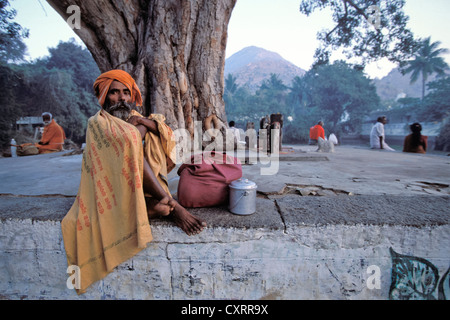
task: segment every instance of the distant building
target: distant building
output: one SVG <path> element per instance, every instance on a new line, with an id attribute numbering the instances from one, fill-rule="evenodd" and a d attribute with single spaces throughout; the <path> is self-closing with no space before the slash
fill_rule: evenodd
<path id="1" fill-rule="evenodd" d="M 42 117 L 37 116 L 39 117 L 22 117 L 18 120 L 16 122 L 16 129 L 19 131 L 26 130 L 29 132 L 34 132 L 34 138 L 36 139 L 41 132 L 40 129 L 44 127 Z"/>

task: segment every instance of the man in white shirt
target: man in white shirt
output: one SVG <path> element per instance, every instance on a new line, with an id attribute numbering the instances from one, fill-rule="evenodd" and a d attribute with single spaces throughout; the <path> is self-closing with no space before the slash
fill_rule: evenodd
<path id="1" fill-rule="evenodd" d="M 234 121 L 230 121 L 229 124 L 230 129 L 228 130 L 232 131 L 235 137 L 235 139 L 238 143 L 240 140 L 240 134 L 239 129 L 235 128 L 235 123 Z"/>
<path id="2" fill-rule="evenodd" d="M 395 150 L 388 146 L 388 145 L 385 141 L 385 137 L 384 126 L 387 122 L 387 118 L 384 116 L 382 116 L 377 118 L 377 122 L 372 128 L 370 135 L 370 145 L 372 149 L 382 149 L 391 151 L 395 151 Z"/>
<path id="3" fill-rule="evenodd" d="M 246 142 L 245 141 L 241 141 L 240 136 L 240 130 L 237 128 L 235 128 L 235 123 L 234 121 L 230 121 L 229 123 L 229 127 L 231 128 L 227 129 L 232 132 L 234 136 L 234 147 L 235 151 L 239 146 L 245 146 Z"/>

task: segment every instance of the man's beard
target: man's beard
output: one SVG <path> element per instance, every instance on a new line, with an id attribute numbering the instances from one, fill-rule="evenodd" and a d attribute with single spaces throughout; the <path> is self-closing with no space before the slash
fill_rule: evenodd
<path id="1" fill-rule="evenodd" d="M 114 105 L 110 106 L 109 105 L 105 106 L 104 107 L 105 111 L 118 118 L 119 118 L 124 121 L 127 121 L 131 112 L 131 110 L 135 109 L 135 104 L 133 103 L 130 104 L 122 101 Z"/>

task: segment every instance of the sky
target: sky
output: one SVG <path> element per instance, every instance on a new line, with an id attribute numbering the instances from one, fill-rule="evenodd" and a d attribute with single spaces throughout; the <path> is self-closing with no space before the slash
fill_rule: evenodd
<path id="1" fill-rule="evenodd" d="M 244 48 L 250 46 L 255 46 L 278 53 L 285 59 L 305 70 L 309 70 L 313 62 L 315 49 L 319 46 L 316 38 L 317 32 L 323 29 L 329 29 L 333 27 L 333 22 L 329 11 L 317 11 L 308 17 L 299 12 L 299 5 L 302 0 L 237 0 L 228 28 L 228 37 L 226 53 L 227 58 Z M 63 18 L 58 15 L 44 0 L 10 0 L 10 5 L 18 11 L 15 21 L 30 30 L 30 37 L 24 41 L 28 48 L 29 60 L 48 55 L 48 48 L 55 47 L 61 41 L 68 41 L 71 37 L 81 44 L 83 44 Z M 410 19 L 408 25 L 416 37 L 424 38 L 431 36 L 431 42 L 441 41 L 441 48 L 450 48 L 450 20 L 448 16 L 450 12 L 450 0 L 407 0 L 404 9 Z M 368 66 L 365 71 L 370 78 L 381 78 L 389 73 L 395 65 L 385 61 L 379 61 Z M 450 53 L 443 56 L 450 65 Z"/>

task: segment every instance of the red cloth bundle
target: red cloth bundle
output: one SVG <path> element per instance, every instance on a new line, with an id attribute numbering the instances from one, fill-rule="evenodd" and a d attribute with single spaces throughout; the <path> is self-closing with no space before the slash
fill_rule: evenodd
<path id="1" fill-rule="evenodd" d="M 178 201 L 182 206 L 190 208 L 218 206 L 227 204 L 229 200 L 229 184 L 233 181 L 242 177 L 242 167 L 239 159 L 222 153 L 208 152 L 191 156 L 191 163 L 187 163 L 181 165 L 177 172 L 180 177 L 177 194 Z"/>

